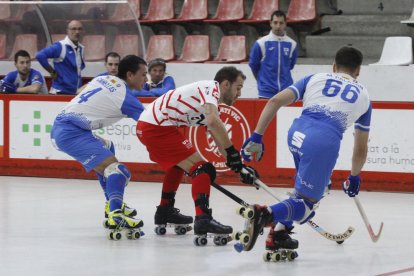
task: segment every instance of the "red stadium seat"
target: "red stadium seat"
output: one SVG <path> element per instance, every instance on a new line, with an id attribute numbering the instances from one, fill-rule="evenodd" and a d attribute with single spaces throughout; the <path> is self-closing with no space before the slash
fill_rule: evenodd
<path id="1" fill-rule="evenodd" d="M 174 60 L 175 58 L 175 53 L 174 49 L 173 36 L 171 35 L 153 35 L 150 39 L 148 44 L 146 56 L 146 61 L 150 61 L 156 58 L 161 58 L 167 61 Z"/>
<path id="2" fill-rule="evenodd" d="M 221 40 L 220 44 L 216 58 L 213 61 L 205 63 L 224 63 L 241 62 L 247 60 L 246 47 L 246 41 L 245 36 L 223 36 Z"/>
<path id="3" fill-rule="evenodd" d="M 130 54 L 139 55 L 139 39 L 138 35 L 116 35 L 115 38 L 113 47 L 112 51 L 117 52 L 119 55 L 123 57 Z"/>
<path id="4" fill-rule="evenodd" d="M 0 11 L 0 20 L 5 20 L 10 18 L 11 16 L 11 14 L 10 5 L 2 5 Z"/>
<path id="5" fill-rule="evenodd" d="M 83 38 L 82 43 L 85 47 L 84 56 L 86 61 L 95 61 L 104 60 L 106 54 L 105 43 L 105 36 L 103 35 L 85 35 Z"/>
<path id="6" fill-rule="evenodd" d="M 314 22 L 317 18 L 316 4 L 316 0 L 291 0 L 288 11 L 287 16 L 287 23 L 307 23 Z"/>
<path id="7" fill-rule="evenodd" d="M 51 35 L 52 43 L 65 39 L 66 35 L 67 34 L 53 34 Z"/>
<path id="8" fill-rule="evenodd" d="M 250 14 L 248 18 L 244 20 L 239 20 L 239 22 L 246 23 L 261 23 L 270 21 L 270 17 L 273 12 L 277 10 L 279 10 L 279 0 L 255 0 Z"/>
<path id="9" fill-rule="evenodd" d="M 6 57 L 6 34 L 0 34 L 0 59 L 5 59 Z"/>
<path id="10" fill-rule="evenodd" d="M 210 40 L 208 35 L 188 35 L 185 39 L 181 55 L 177 61 L 178 62 L 195 63 L 200 62 L 204 62 L 210 60 Z"/>
<path id="11" fill-rule="evenodd" d="M 204 20 L 204 22 L 216 23 L 220 22 L 224 22 L 241 20 L 244 16 L 244 5 L 243 0 L 220 0 L 219 4 L 218 5 L 216 13 L 213 18 Z"/>
<path id="12" fill-rule="evenodd" d="M 14 54 L 19 50 L 26 50 L 30 55 L 32 59 L 34 59 L 37 52 L 38 52 L 38 48 L 37 44 L 38 42 L 38 38 L 36 34 L 21 34 L 16 36 L 11 55 L 10 55 L 9 59 L 12 60 L 14 59 Z"/>
<path id="13" fill-rule="evenodd" d="M 140 23 L 149 23 L 163 21 L 169 20 L 174 18 L 174 0 L 151 0 L 148 9 L 147 13 L 140 21 Z"/>
<path id="14" fill-rule="evenodd" d="M 114 12 L 109 18 L 109 19 L 105 21 L 114 22 L 119 22 L 131 20 L 135 20 L 135 19 L 131 13 L 131 11 L 127 5 L 123 4 L 117 4 Z M 133 11 L 137 17 L 139 19 L 141 15 L 141 11 L 140 0 L 128 0 L 128 1 L 131 6 Z"/>
<path id="15" fill-rule="evenodd" d="M 168 20 L 171 22 L 177 22 L 196 21 L 200 21 L 208 18 L 208 5 L 207 0 L 185 0 L 182 7 L 180 15 L 175 19 Z"/>

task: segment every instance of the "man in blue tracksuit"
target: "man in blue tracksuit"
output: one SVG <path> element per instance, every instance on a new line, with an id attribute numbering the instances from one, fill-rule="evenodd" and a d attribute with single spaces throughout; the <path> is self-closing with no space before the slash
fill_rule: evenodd
<path id="1" fill-rule="evenodd" d="M 83 27 L 81 22 L 73 20 L 68 25 L 66 38 L 53 44 L 48 47 L 43 49 L 36 54 L 36 57 L 41 65 L 50 73 L 53 80 L 50 92 L 52 94 L 58 94 L 75 95 L 78 88 L 82 85 L 81 72 L 85 67 L 84 58 L 84 46 L 79 42 L 83 31 Z M 53 67 L 49 64 L 48 60 L 49 58 L 53 59 Z"/>
<path id="2" fill-rule="evenodd" d="M 280 11 L 276 11 L 272 13 L 270 23 L 271 31 L 268 35 L 261 38 L 256 41 L 251 50 L 250 55 L 249 65 L 257 81 L 259 94 L 259 98 L 263 98 L 268 99 L 275 95 L 279 92 L 288 87 L 293 83 L 291 72 L 296 62 L 297 52 L 297 43 L 285 34 L 286 20 L 286 16 L 284 12 Z"/>
<path id="3" fill-rule="evenodd" d="M 175 83 L 173 77 L 166 74 L 166 61 L 160 58 L 157 58 L 149 62 L 148 67 L 148 72 L 151 78 L 144 86 L 142 90 L 133 92 L 135 96 L 140 97 L 158 97 L 166 93 L 171 90 L 176 88 Z"/>

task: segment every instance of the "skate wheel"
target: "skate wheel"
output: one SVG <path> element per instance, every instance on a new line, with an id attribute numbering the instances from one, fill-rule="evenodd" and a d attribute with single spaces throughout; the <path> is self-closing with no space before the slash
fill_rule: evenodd
<path id="1" fill-rule="evenodd" d="M 235 245 L 234 243 L 234 248 L 237 252 L 241 253 L 242 252 L 244 248 L 242 244 L 240 243 L 236 243 Z"/>
<path id="2" fill-rule="evenodd" d="M 232 239 L 235 240 L 239 240 L 241 235 L 242 233 L 243 235 L 243 233 L 239 231 L 240 232 L 236 232 L 232 233 Z"/>
<path id="3" fill-rule="evenodd" d="M 216 236 L 215 236 L 213 240 L 213 241 L 216 246 L 220 246 L 220 237 Z"/>
<path id="4" fill-rule="evenodd" d="M 220 244 L 221 246 L 225 246 L 228 242 L 228 239 L 226 237 L 222 237 L 220 240 Z"/>
<path id="5" fill-rule="evenodd" d="M 264 252 L 263 255 L 263 259 L 265 262 L 269 262 L 271 259 L 271 254 L 268 252 Z"/>
<path id="6" fill-rule="evenodd" d="M 340 241 L 336 241 L 337 244 L 343 244 L 344 242 L 344 240 Z"/>
<path id="7" fill-rule="evenodd" d="M 250 209 L 251 208 L 246 208 L 243 212 L 242 216 L 247 219 L 252 219 L 254 216 L 254 210 Z"/>
<path id="8" fill-rule="evenodd" d="M 243 216 L 243 214 L 246 209 L 244 206 L 240 206 L 236 209 L 236 213 L 242 216 Z"/>
<path id="9" fill-rule="evenodd" d="M 141 236 L 140 232 L 136 232 L 132 233 L 133 240 L 134 239 L 139 239 Z"/>
<path id="10" fill-rule="evenodd" d="M 109 235 L 110 239 L 113 240 L 120 240 L 122 238 L 122 234 L 119 232 L 110 232 Z"/>
<path id="11" fill-rule="evenodd" d="M 155 233 L 158 235 L 165 235 L 166 233 L 166 228 L 164 227 L 159 226 L 155 228 Z"/>
<path id="12" fill-rule="evenodd" d="M 281 254 L 278 252 L 273 253 L 271 255 L 271 259 L 273 262 L 277 262 L 281 260 L 282 258 Z"/>
<path id="13" fill-rule="evenodd" d="M 203 237 L 202 236 L 199 240 L 199 244 L 200 246 L 204 246 L 207 245 L 208 241 L 207 238 Z"/>
<path id="14" fill-rule="evenodd" d="M 239 239 L 241 244 L 242 244 L 246 245 L 250 240 L 250 236 L 248 234 L 244 233 L 240 235 Z"/>
<path id="15" fill-rule="evenodd" d="M 291 251 L 287 252 L 287 257 L 288 261 L 293 261 L 296 257 L 296 255 L 294 251 Z"/>
<path id="16" fill-rule="evenodd" d="M 185 227 L 184 227 L 179 226 L 175 227 L 175 233 L 178 235 L 182 235 L 186 234 L 187 230 Z"/>
<path id="17" fill-rule="evenodd" d="M 108 240 L 112 240 L 113 239 L 112 234 L 112 232 L 108 232 L 110 233 L 107 233 L 107 236 Z"/>
<path id="18" fill-rule="evenodd" d="M 199 246 L 199 237 L 195 237 L 193 241 L 193 242 L 195 246 Z"/>

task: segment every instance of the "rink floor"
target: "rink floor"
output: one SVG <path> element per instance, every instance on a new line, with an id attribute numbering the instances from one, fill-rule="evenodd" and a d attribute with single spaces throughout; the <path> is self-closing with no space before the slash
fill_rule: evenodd
<path id="1" fill-rule="evenodd" d="M 354 202 L 341 191 L 334 191 L 322 201 L 314 221 L 327 230 L 334 233 L 344 232 L 349 225 L 357 229 L 355 233 L 341 246 L 322 237 L 308 225 L 296 226 L 294 237 L 299 240 L 298 259 L 292 262 L 266 263 L 262 260 L 266 235 L 260 236 L 254 249 L 249 252 L 237 253 L 233 248 L 234 241 L 224 247 L 215 246 L 211 239 L 205 248 L 193 246 L 193 232 L 178 237 L 170 227 L 165 236 L 157 236 L 154 232 L 153 216 L 161 191 L 161 183 L 147 183 L 131 182 L 126 190 L 125 202 L 138 209 L 139 216 L 144 220 L 145 236 L 138 240 L 109 241 L 106 237 L 106 231 L 102 226 L 104 207 L 104 198 L 97 181 L 0 176 L 0 210 L 1 214 L 0 233 L 0 275 L 116 275 L 230 275 L 336 275 L 414 275 L 414 240 L 412 235 L 414 226 L 414 194 L 361 192 L 359 197 L 376 233 L 382 220 L 385 224 L 381 238 L 376 244 L 371 241 Z M 232 225 L 235 230 L 242 229 L 243 219 L 235 213 L 237 204 L 212 187 L 211 204 L 214 217 L 222 223 Z M 225 186 L 248 203 L 274 204 L 274 200 L 263 191 L 257 191 L 251 187 Z M 178 191 L 175 205 L 185 214 L 193 215 L 194 209 L 189 185 L 183 184 Z M 274 192 L 283 198 L 288 190 L 274 188 Z"/>

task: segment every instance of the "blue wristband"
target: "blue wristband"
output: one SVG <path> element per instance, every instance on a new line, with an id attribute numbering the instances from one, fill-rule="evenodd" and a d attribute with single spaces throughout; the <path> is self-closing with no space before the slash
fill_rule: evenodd
<path id="1" fill-rule="evenodd" d="M 253 132 L 253 133 L 250 138 L 251 138 L 251 141 L 255 143 L 262 143 L 262 139 L 263 135 L 261 135 L 255 132 Z"/>
<path id="2" fill-rule="evenodd" d="M 351 175 L 349 175 L 348 179 L 352 182 L 359 182 L 360 180 L 360 179 L 359 175 L 355 176 Z"/>

